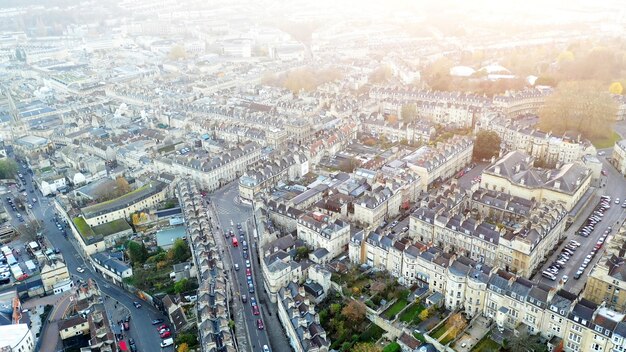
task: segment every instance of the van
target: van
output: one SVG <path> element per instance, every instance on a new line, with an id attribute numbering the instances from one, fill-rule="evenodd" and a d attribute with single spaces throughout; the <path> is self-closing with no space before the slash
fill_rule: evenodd
<path id="1" fill-rule="evenodd" d="M 170 346 L 174 344 L 174 341 L 172 337 L 165 339 L 161 342 L 160 347 L 163 348 Z"/>

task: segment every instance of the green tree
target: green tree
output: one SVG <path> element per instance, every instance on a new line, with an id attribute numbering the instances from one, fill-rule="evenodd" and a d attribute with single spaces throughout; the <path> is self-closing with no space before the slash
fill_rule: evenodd
<path id="1" fill-rule="evenodd" d="M 172 246 L 168 252 L 168 258 L 173 264 L 180 263 L 185 261 L 191 257 L 191 252 L 189 247 L 185 241 L 181 239 L 177 239 Z"/>
<path id="2" fill-rule="evenodd" d="M 175 283 L 174 287 L 174 291 L 178 294 L 182 293 L 187 291 L 188 283 L 189 280 L 185 278 Z"/>
<path id="3" fill-rule="evenodd" d="M 137 266 L 143 265 L 149 257 L 149 253 L 144 243 L 140 244 L 134 241 L 128 241 L 126 245 L 128 255 L 134 265 Z"/>
<path id="4" fill-rule="evenodd" d="M 473 158 L 476 160 L 489 159 L 494 156 L 498 156 L 500 150 L 500 146 L 501 140 L 499 136 L 496 132 L 490 131 L 481 131 L 477 133 L 475 144 L 473 151 Z"/>
<path id="5" fill-rule="evenodd" d="M 4 158 L 6 159 L 0 160 L 0 179 L 5 179 L 14 178 L 17 176 L 18 170 L 18 166 L 16 162 L 12 159 Z"/>
<path id="6" fill-rule="evenodd" d="M 330 309 L 330 313 L 334 316 L 341 312 L 342 306 L 341 308 L 341 304 L 337 303 L 333 303 L 335 304 L 331 304 Z"/>
<path id="7" fill-rule="evenodd" d="M 401 349 L 400 345 L 396 342 L 392 342 L 388 345 L 384 347 L 382 351 L 385 352 L 400 352 L 401 350 Z"/>
<path id="8" fill-rule="evenodd" d="M 199 343 L 197 337 L 197 333 L 184 332 L 183 333 L 177 334 L 176 340 L 176 344 L 179 345 L 186 343 L 190 348 L 194 348 L 198 346 Z"/>
<path id="9" fill-rule="evenodd" d="M 297 248 L 296 249 L 296 258 L 294 258 L 298 261 L 308 258 L 311 251 L 305 246 L 301 246 Z"/>
<path id="10" fill-rule="evenodd" d="M 417 108 L 415 104 L 406 104 L 408 105 L 403 105 L 401 109 L 401 117 L 403 121 L 407 123 L 410 122 L 417 120 L 418 116 Z"/>
<path id="11" fill-rule="evenodd" d="M 539 111 L 540 120 L 538 125 L 542 130 L 560 134 L 569 131 L 575 131 L 590 139 L 609 137 L 613 132 L 612 127 L 615 121 L 617 110 L 617 104 L 606 90 L 606 86 L 596 82 L 584 81 L 561 82 Z"/>

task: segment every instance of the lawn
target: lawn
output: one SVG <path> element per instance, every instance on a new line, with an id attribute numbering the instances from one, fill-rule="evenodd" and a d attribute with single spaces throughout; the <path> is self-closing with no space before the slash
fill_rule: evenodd
<path id="1" fill-rule="evenodd" d="M 91 227 L 87 224 L 84 218 L 80 217 L 73 218 L 73 222 L 77 228 L 82 237 L 86 239 L 90 238 L 95 236 L 95 234 Z"/>
<path id="2" fill-rule="evenodd" d="M 95 234 L 105 236 L 118 233 L 124 231 L 128 230 L 132 230 L 132 229 L 125 219 L 119 219 L 100 225 L 96 226 L 92 228 Z"/>
<path id="3" fill-rule="evenodd" d="M 429 334 L 432 337 L 437 340 L 448 330 L 447 325 L 446 323 L 442 324 L 436 330 Z"/>
<path id="4" fill-rule="evenodd" d="M 474 352 L 496 352 L 500 350 L 501 346 L 496 342 L 492 340 L 488 334 L 484 337 L 475 345 L 471 351 Z"/>
<path id="5" fill-rule="evenodd" d="M 393 320 L 398 313 L 404 308 L 406 307 L 408 303 L 406 299 L 402 298 L 400 298 L 392 305 L 388 308 L 382 313 L 382 317 L 389 320 Z"/>
<path id="6" fill-rule="evenodd" d="M 416 325 L 420 323 L 419 314 L 426 308 L 419 302 L 415 302 L 412 304 L 403 311 L 399 318 L 400 321 Z"/>
<path id="7" fill-rule="evenodd" d="M 616 142 L 620 140 L 620 136 L 614 130 L 612 135 L 606 138 L 596 138 L 591 140 L 592 144 L 597 148 L 595 149 L 601 149 L 610 148 L 614 146 Z"/>

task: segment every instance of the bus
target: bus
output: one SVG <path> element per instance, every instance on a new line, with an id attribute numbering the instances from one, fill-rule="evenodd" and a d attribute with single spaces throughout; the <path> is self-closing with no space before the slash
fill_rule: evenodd
<path id="1" fill-rule="evenodd" d="M 233 247 L 238 247 L 239 244 L 237 238 L 235 237 L 230 238 L 232 239 L 232 243 Z"/>

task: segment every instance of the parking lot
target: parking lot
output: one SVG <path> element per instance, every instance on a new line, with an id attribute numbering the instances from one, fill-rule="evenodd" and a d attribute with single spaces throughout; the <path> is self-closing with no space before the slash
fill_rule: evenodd
<path id="1" fill-rule="evenodd" d="M 595 201 L 594 207 L 590 207 L 587 216 L 574 223 L 568 231 L 568 237 L 551 256 L 536 275 L 539 281 L 550 286 L 555 286 L 559 280 L 566 278 L 564 285 L 565 289 L 574 293 L 580 292 L 584 286 L 585 280 L 589 271 L 601 256 L 600 254 L 606 242 L 610 241 L 612 232 L 616 231 L 626 209 L 622 207 L 621 200 L 616 203 L 617 199 L 605 196 Z M 543 273 L 550 272 L 552 277 Z M 572 245 L 573 241 L 578 244 Z"/>

